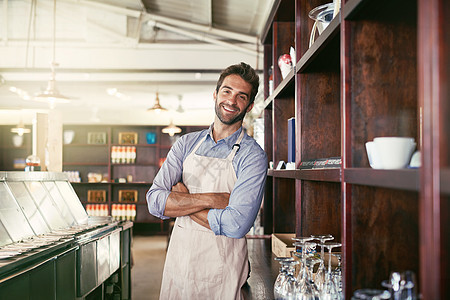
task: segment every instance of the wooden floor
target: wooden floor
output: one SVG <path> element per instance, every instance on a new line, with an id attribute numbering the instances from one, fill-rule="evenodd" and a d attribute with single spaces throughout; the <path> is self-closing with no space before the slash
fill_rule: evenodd
<path id="1" fill-rule="evenodd" d="M 164 263 L 167 244 L 167 236 L 134 236 L 132 246 L 133 264 L 132 271 L 132 300 L 149 300 L 158 299 L 159 295 L 162 273 Z M 260 300 L 265 299 L 273 299 L 273 284 L 278 273 L 279 264 L 273 260 L 274 256 L 271 252 L 270 239 L 248 239 L 248 246 L 251 271 L 250 277 L 243 290 L 245 299 L 256 299 Z"/>

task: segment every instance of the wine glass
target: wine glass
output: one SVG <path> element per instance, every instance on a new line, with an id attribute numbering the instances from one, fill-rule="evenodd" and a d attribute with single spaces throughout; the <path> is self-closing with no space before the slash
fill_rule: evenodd
<path id="1" fill-rule="evenodd" d="M 306 266 L 303 262 L 303 248 L 306 242 L 311 241 L 315 238 L 312 237 L 311 236 L 307 237 L 297 237 L 291 238 L 295 241 L 294 246 L 299 247 L 301 250 L 299 255 L 298 252 L 295 252 L 294 255 L 300 258 L 300 263 L 299 272 L 297 276 L 297 282 L 300 283 L 303 279 L 304 281 L 303 272 L 303 268 L 307 267 Z"/>
<path id="2" fill-rule="evenodd" d="M 303 265 L 301 278 L 303 279 L 298 283 L 297 294 L 297 300 L 315 300 L 319 297 L 319 293 L 312 279 L 311 272 L 309 272 L 306 262 L 308 256 L 312 256 L 311 254 L 314 249 L 315 251 L 316 243 L 312 242 L 305 242 L 302 248 L 302 265 Z"/>
<path id="3" fill-rule="evenodd" d="M 295 260 L 290 260 L 281 262 L 285 265 L 286 269 L 285 280 L 283 280 L 280 286 L 279 291 L 279 299 L 288 300 L 294 300 L 296 299 L 297 287 L 297 283 L 296 279 L 294 275 L 294 268 L 299 262 Z"/>
<path id="4" fill-rule="evenodd" d="M 275 257 L 274 259 L 280 263 L 280 270 L 274 284 L 274 295 L 275 299 L 281 299 L 280 290 L 281 287 L 283 283 L 286 279 L 288 270 L 286 265 L 285 262 L 295 260 L 291 257 Z"/>
<path id="5" fill-rule="evenodd" d="M 343 298 L 342 291 L 342 278 L 341 261 L 341 257 L 342 257 L 341 253 L 334 253 L 333 256 L 337 258 L 338 265 L 334 271 L 332 272 L 333 274 L 333 279 L 335 282 L 336 287 L 338 292 L 341 296 L 341 298 Z"/>
<path id="6" fill-rule="evenodd" d="M 342 245 L 341 243 L 335 242 L 328 242 L 321 245 L 323 248 L 327 248 L 329 252 L 328 259 L 328 267 L 324 282 L 323 287 L 320 293 L 320 299 L 326 300 L 339 299 L 340 299 L 340 295 L 333 279 L 332 278 L 331 262 L 332 254 L 332 249 L 336 247 L 341 247 Z"/>
<path id="7" fill-rule="evenodd" d="M 326 235 L 313 235 L 312 237 L 320 242 L 321 250 L 321 251 L 320 257 L 322 260 L 319 266 L 315 275 L 315 283 L 319 291 L 322 290 L 324 281 L 325 281 L 325 276 L 324 255 L 324 247 L 321 245 L 323 244 L 327 241 L 333 240 L 334 238 L 332 235 L 328 234 Z"/>

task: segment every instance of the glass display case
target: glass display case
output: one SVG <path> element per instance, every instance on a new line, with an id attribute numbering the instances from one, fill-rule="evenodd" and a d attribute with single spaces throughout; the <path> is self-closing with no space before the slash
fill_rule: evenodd
<path id="1" fill-rule="evenodd" d="M 128 264 L 121 262 L 121 242 L 122 231 L 131 231 L 132 222 L 120 222 L 108 217 L 93 217 L 88 215 L 69 181 L 65 173 L 39 172 L 0 172 L 0 297 L 14 295 L 16 299 L 30 299 L 38 293 L 45 299 L 73 299 L 103 292 L 103 284 L 114 274 L 120 273 L 120 277 L 125 276 L 122 272 L 129 272 Z M 130 294 L 128 289 L 128 295 L 122 295 L 122 299 L 129 299 Z M 130 242 L 125 247 L 129 253 Z"/>

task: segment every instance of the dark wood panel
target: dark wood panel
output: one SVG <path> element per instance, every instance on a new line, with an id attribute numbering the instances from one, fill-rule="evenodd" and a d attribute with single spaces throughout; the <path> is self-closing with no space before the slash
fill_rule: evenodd
<path id="1" fill-rule="evenodd" d="M 340 119 L 340 79 L 339 72 L 328 72 L 326 73 L 314 73 L 300 74 L 299 83 L 300 88 L 301 124 L 300 126 L 302 143 L 301 146 L 301 160 L 305 160 L 330 157 L 341 157 L 341 135 L 340 130 L 341 126 Z"/>
<path id="2" fill-rule="evenodd" d="M 128 175 L 132 176 L 134 182 L 152 182 L 159 168 L 158 166 L 153 166 L 131 165 L 114 165 L 111 172 L 111 177 L 115 180 L 120 178 L 124 178 L 126 179 Z"/>
<path id="3" fill-rule="evenodd" d="M 441 232 L 439 238 L 441 242 L 440 251 L 442 255 L 440 258 L 440 291 L 442 299 L 450 299 L 450 291 L 448 287 L 448 283 L 450 282 L 450 260 L 449 256 L 450 250 L 450 196 L 440 197 L 440 207 L 441 217 L 440 215 L 441 225 L 440 223 Z"/>
<path id="4" fill-rule="evenodd" d="M 442 13 L 440 17 L 440 39 L 441 39 L 439 48 L 441 61 L 437 63 L 441 64 L 441 72 L 440 100 L 439 114 L 440 112 L 441 127 L 439 136 L 440 144 L 440 154 L 441 166 L 448 168 L 450 168 L 450 103 L 450 55 L 449 57 L 450 49 L 450 1 L 441 1 L 441 5 L 440 9 Z"/>
<path id="5" fill-rule="evenodd" d="M 296 173 L 296 179 L 318 181 L 340 182 L 341 182 L 341 169 L 316 169 L 314 170 L 297 170 Z"/>
<path id="6" fill-rule="evenodd" d="M 74 163 L 86 163 L 90 164 L 99 163 L 109 164 L 109 148 L 106 144 L 102 146 L 90 147 L 87 152 L 85 147 L 64 147 L 63 152 L 63 161 L 65 164 Z"/>
<path id="7" fill-rule="evenodd" d="M 288 157 L 288 136 L 287 131 L 288 123 L 288 119 L 295 116 L 295 104 L 294 100 L 293 95 L 289 98 L 281 99 L 275 99 L 273 102 L 273 125 L 274 129 L 273 138 L 273 142 L 274 166 L 278 165 L 278 162 L 282 160 L 286 162 Z"/>
<path id="8" fill-rule="evenodd" d="M 274 199 L 273 189 L 274 181 L 273 183 L 273 178 L 269 176 L 266 180 L 266 184 L 264 197 L 263 201 L 262 222 L 264 229 L 264 234 L 271 234 L 274 232 L 273 221 L 273 213 L 274 203 L 273 199 Z"/>
<path id="9" fill-rule="evenodd" d="M 353 290 L 365 287 L 379 287 L 382 280 L 388 279 L 391 271 L 398 271 L 411 270 L 418 274 L 419 266 L 418 203 L 418 194 L 414 192 L 406 192 L 388 189 L 358 186 L 354 185 L 352 189 L 352 282 Z"/>
<path id="10" fill-rule="evenodd" d="M 274 125 L 272 119 L 273 121 L 273 114 L 272 109 L 267 109 L 267 107 L 264 111 L 264 126 L 265 130 L 264 135 L 264 149 L 267 155 L 268 161 L 274 161 L 274 157 L 273 153 L 274 145 L 273 135 Z"/>
<path id="11" fill-rule="evenodd" d="M 418 139 L 417 96 L 417 78 L 416 63 L 417 59 L 416 46 L 416 26 L 414 16 L 403 16 L 390 22 L 366 21 L 352 23 L 351 30 L 350 68 L 351 84 L 351 113 L 352 161 L 353 167 L 368 167 L 368 162 L 365 150 L 365 143 L 379 136 L 406 136 Z"/>
<path id="12" fill-rule="evenodd" d="M 339 183 L 330 183 L 310 181 L 302 181 L 301 204 L 302 208 L 301 215 L 301 232 L 297 233 L 303 236 L 315 235 L 332 234 L 335 238 L 336 241 L 341 241 L 341 187 Z"/>
<path id="13" fill-rule="evenodd" d="M 137 165 L 142 164 L 152 164 L 150 163 L 156 164 L 159 162 L 155 161 L 155 157 L 157 157 L 157 149 L 153 147 L 138 147 L 136 150 L 136 163 Z"/>
<path id="14" fill-rule="evenodd" d="M 273 210 L 274 214 L 273 221 L 274 233 L 295 233 L 295 217 L 296 213 L 295 208 L 295 179 L 274 178 L 274 187 Z"/>
<path id="15" fill-rule="evenodd" d="M 295 24 L 292 17 L 292 22 L 274 22 L 273 27 L 274 33 L 273 40 L 273 44 L 274 48 L 272 61 L 274 70 L 273 68 L 274 88 L 276 89 L 277 87 L 283 79 L 280 70 L 278 66 L 278 60 L 281 55 L 290 53 L 290 47 L 295 47 Z M 291 9 L 294 11 L 294 8 Z"/>
<path id="16" fill-rule="evenodd" d="M 414 14 L 417 10 L 417 5 L 416 1 L 404 0 L 375 0 L 377 1 L 369 0 L 347 0 L 343 9 L 344 12 L 343 17 L 348 20 L 361 20 L 374 19 L 386 21 L 390 21 L 394 19 L 403 18 L 404 16 L 399 16 L 400 11 L 405 14 Z"/>

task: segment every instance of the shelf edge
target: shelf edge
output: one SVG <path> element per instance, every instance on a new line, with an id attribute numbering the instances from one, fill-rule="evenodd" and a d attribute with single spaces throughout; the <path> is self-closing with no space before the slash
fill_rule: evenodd
<path id="1" fill-rule="evenodd" d="M 418 191 L 420 190 L 420 175 L 418 169 L 383 170 L 377 170 L 369 168 L 349 168 L 343 170 L 343 178 L 344 182 L 352 184 L 371 186 L 381 187 L 401 190 Z"/>

